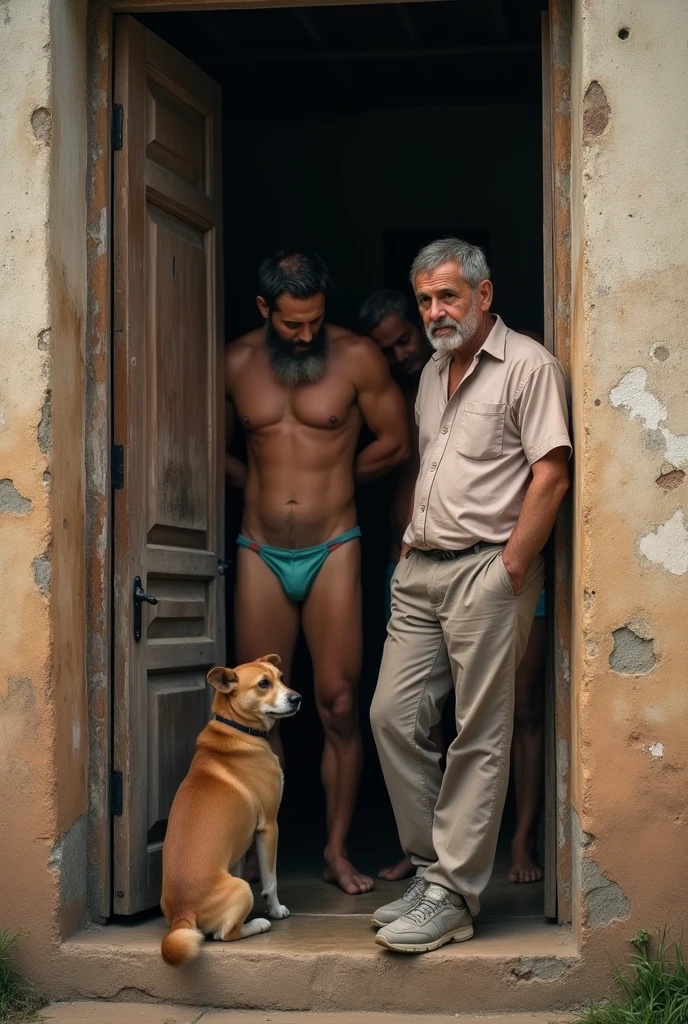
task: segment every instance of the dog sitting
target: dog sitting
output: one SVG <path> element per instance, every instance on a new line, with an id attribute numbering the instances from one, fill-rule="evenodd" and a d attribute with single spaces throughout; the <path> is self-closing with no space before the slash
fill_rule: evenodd
<path id="1" fill-rule="evenodd" d="M 226 942 L 262 933 L 272 927 L 267 919 L 246 920 L 255 903 L 248 883 L 227 870 L 240 861 L 256 837 L 263 893 L 271 919 L 287 918 L 289 910 L 278 901 L 276 877 L 277 817 L 284 781 L 279 763 L 267 741 L 268 732 L 277 719 L 294 716 L 301 706 L 301 696 L 285 686 L 278 668 L 280 657 L 272 654 L 236 668 L 213 667 L 206 679 L 217 690 L 212 705 L 213 718 L 198 737 L 195 757 L 172 803 L 163 850 L 162 910 L 171 928 L 160 947 L 164 961 L 177 966 L 196 957 L 205 934 Z"/>

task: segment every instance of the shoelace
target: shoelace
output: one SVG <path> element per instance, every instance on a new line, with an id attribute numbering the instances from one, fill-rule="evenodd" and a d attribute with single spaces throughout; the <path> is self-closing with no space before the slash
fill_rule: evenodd
<path id="1" fill-rule="evenodd" d="M 438 898 L 434 898 L 425 894 L 414 908 L 404 916 L 411 921 L 416 924 L 422 924 L 439 910 L 445 906 L 453 906 L 448 896 L 444 893 Z"/>
<path id="2" fill-rule="evenodd" d="M 406 900 L 425 888 L 425 884 L 422 876 L 417 875 L 411 881 L 404 895 L 403 899 Z"/>

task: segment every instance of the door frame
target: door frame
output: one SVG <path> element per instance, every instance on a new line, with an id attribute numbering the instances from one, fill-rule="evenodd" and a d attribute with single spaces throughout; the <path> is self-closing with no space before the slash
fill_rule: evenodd
<path id="1" fill-rule="evenodd" d="M 88 311 L 86 341 L 87 416 L 86 468 L 87 494 L 86 554 L 88 567 L 87 627 L 89 726 L 90 741 L 88 775 L 89 790 L 88 897 L 90 918 L 104 923 L 112 913 L 112 672 L 113 638 L 112 548 L 113 526 L 112 461 L 112 113 L 114 16 L 120 14 L 360 4 L 380 0 L 88 0 L 87 49 L 88 87 L 87 239 L 88 277 Z M 571 76 L 571 26 L 572 0 L 549 0 L 550 75 L 548 84 L 551 131 L 551 294 L 553 350 L 570 376 L 571 282 L 570 226 Z M 572 529 L 570 496 L 560 513 L 554 535 L 554 606 L 553 710 L 556 806 L 556 897 L 558 921 L 563 924 L 571 922 L 571 835 L 570 812 L 571 716 L 570 652 L 571 642 Z"/>

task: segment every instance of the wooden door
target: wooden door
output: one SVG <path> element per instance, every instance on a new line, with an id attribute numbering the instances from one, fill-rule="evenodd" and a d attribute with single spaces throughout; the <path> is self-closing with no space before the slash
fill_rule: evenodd
<path id="1" fill-rule="evenodd" d="M 211 665 L 224 662 L 224 580 L 223 573 L 224 429 L 223 334 L 221 307 L 221 104 L 219 87 L 196 67 L 131 17 L 116 18 L 114 102 L 123 108 L 122 148 L 114 153 L 114 307 L 113 312 L 114 446 L 123 446 L 123 480 L 114 497 L 114 779 L 121 772 L 121 807 L 114 806 L 113 912 L 127 915 L 159 904 L 162 843 L 171 802 L 193 756 L 195 740 L 207 719 L 206 672 Z M 135 639 L 135 579 L 158 604 L 141 603 L 141 637 Z"/>

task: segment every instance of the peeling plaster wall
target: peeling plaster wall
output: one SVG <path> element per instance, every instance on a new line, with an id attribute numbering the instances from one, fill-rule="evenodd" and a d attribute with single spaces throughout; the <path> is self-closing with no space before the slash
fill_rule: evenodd
<path id="1" fill-rule="evenodd" d="M 0 6 L 0 87 L 3 95 L 0 137 L 0 457 L 0 834 L 2 838 L 0 885 L 0 927 L 28 932 L 29 938 L 19 946 L 23 968 L 39 977 L 60 936 L 70 935 L 85 913 L 86 773 L 84 746 L 88 741 L 85 682 L 84 495 L 84 409 L 83 356 L 86 291 L 85 256 L 85 0 L 5 0 Z"/>
<path id="2" fill-rule="evenodd" d="M 574 424 L 577 444 L 576 473 L 573 682 L 574 921 L 585 944 L 600 940 L 611 950 L 641 927 L 681 926 L 688 907 L 688 631 L 685 624 L 688 599 L 688 402 L 688 136 L 684 128 L 688 117 L 688 6 L 681 0 L 656 0 L 652 4 L 613 0 L 582 0 L 574 5 L 572 108 L 572 216 Z"/>

